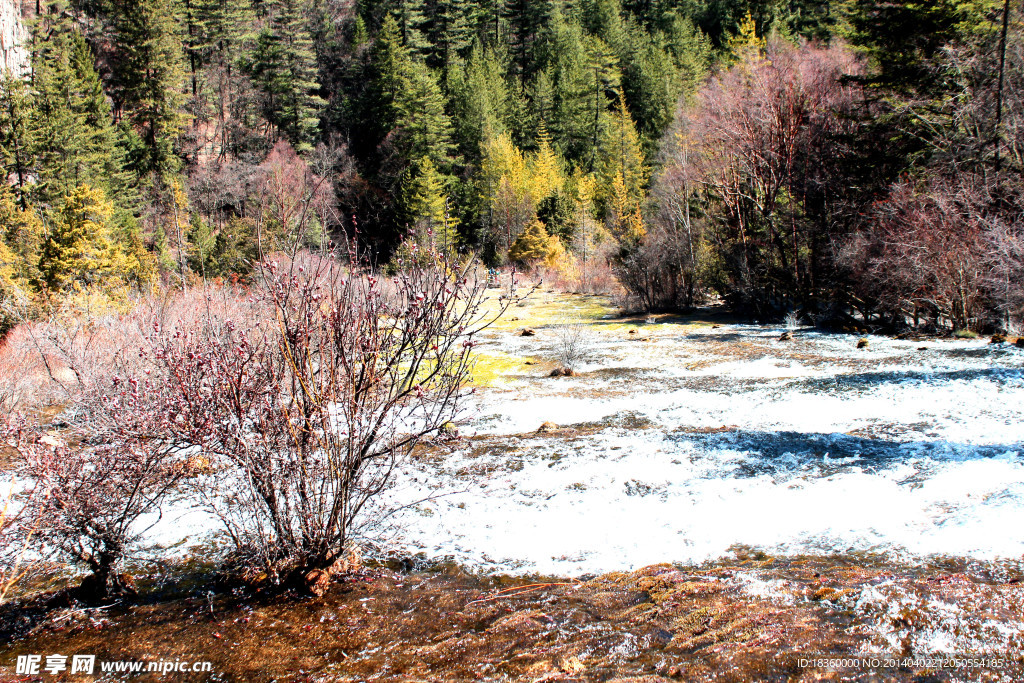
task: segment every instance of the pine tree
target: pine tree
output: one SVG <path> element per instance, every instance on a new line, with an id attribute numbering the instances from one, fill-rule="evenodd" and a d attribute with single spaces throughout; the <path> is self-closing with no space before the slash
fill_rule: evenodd
<path id="1" fill-rule="evenodd" d="M 500 45 L 505 32 L 503 19 L 505 14 L 505 0 L 481 0 L 477 3 L 478 9 L 476 16 L 476 32 L 483 46 L 494 47 Z"/>
<path id="2" fill-rule="evenodd" d="M 509 259 L 514 262 L 531 265 L 548 257 L 558 241 L 557 237 L 553 238 L 548 234 L 540 220 L 535 220 L 516 240 L 509 251 Z"/>
<path id="3" fill-rule="evenodd" d="M 569 162 L 579 164 L 587 158 L 586 153 L 591 136 L 592 110 L 592 92 L 587 53 L 584 44 L 586 39 L 581 27 L 574 23 L 569 23 L 555 34 L 555 58 L 551 70 L 551 103 L 550 128 L 555 142 Z"/>
<path id="4" fill-rule="evenodd" d="M 395 124 L 404 134 L 405 158 L 411 160 L 428 156 L 438 168 L 446 168 L 451 165 L 452 139 L 451 121 L 445 110 L 445 101 L 434 73 L 424 64 L 418 61 L 408 62 L 405 71 L 401 76 L 401 88 L 395 104 L 396 113 Z"/>
<path id="5" fill-rule="evenodd" d="M 546 126 L 541 122 L 537 136 L 538 148 L 535 154 L 531 157 L 529 165 L 529 172 L 532 196 L 539 202 L 557 193 L 562 187 L 564 180 L 561 170 L 559 160 L 552 147 L 549 135 Z"/>
<path id="6" fill-rule="evenodd" d="M 93 284 L 123 273 L 130 269 L 123 253 L 112 239 L 110 221 L 114 208 L 101 189 L 83 185 L 74 189 L 64 200 L 64 204 L 51 214 L 48 233 L 41 250 L 39 268 L 44 283 L 49 290 L 55 292 L 64 291 L 74 283 Z"/>
<path id="7" fill-rule="evenodd" d="M 395 0 L 388 15 L 394 22 L 401 45 L 410 52 L 423 52 L 429 50 L 429 44 L 423 34 L 422 29 L 425 19 L 423 12 L 423 0 Z"/>
<path id="8" fill-rule="evenodd" d="M 197 63 L 196 69 L 203 71 L 207 86 L 212 90 L 214 114 L 220 126 L 220 143 L 222 154 L 229 146 L 228 123 L 242 87 L 237 78 L 236 67 L 250 49 L 254 36 L 254 12 L 250 0 L 189 0 L 195 30 L 190 37 L 190 47 Z"/>
<path id="9" fill-rule="evenodd" d="M 51 34 L 48 40 L 38 42 L 34 67 L 36 90 L 33 138 L 36 142 L 36 157 L 38 161 L 38 181 L 33 193 L 44 206 L 52 206 L 79 185 L 87 184 L 116 192 L 129 203 L 130 178 L 123 173 L 109 106 L 98 75 L 93 65 L 93 55 L 83 37 L 68 25 L 61 30 Z"/>
<path id="10" fill-rule="evenodd" d="M 607 201 L 606 222 L 610 231 L 627 252 L 635 248 L 645 233 L 640 203 L 632 196 L 622 175 L 617 172 L 612 180 L 610 191 L 610 196 Z"/>
<path id="11" fill-rule="evenodd" d="M 114 4 L 114 49 L 117 56 L 112 86 L 116 113 L 125 115 L 143 140 L 145 155 L 135 160 L 138 167 L 134 170 L 140 175 L 176 168 L 179 163 L 174 153 L 174 143 L 187 118 L 181 109 L 185 99 L 182 90 L 186 78 L 182 63 L 182 37 L 173 15 L 174 0 L 132 0 Z"/>
<path id="12" fill-rule="evenodd" d="M 511 101 L 506 82 L 503 76 L 504 67 L 493 49 L 478 46 L 474 50 L 464 70 L 457 70 L 449 80 L 454 121 L 455 134 L 460 150 L 468 160 L 477 161 L 482 157 L 484 141 L 507 132 Z"/>
<path id="13" fill-rule="evenodd" d="M 639 207 L 642 203 L 649 170 L 645 164 L 644 156 L 638 133 L 623 96 L 620 90 L 617 106 L 604 133 L 600 148 L 600 171 L 601 185 L 599 197 L 606 200 L 614 195 L 613 187 L 615 182 L 621 182 L 630 205 Z"/>
<path id="14" fill-rule="evenodd" d="M 27 186 L 30 182 L 36 170 L 32 121 L 33 115 L 31 98 L 24 80 L 3 74 L 0 78 L 0 169 L 4 180 L 12 179 L 18 195 L 18 201 L 22 209 L 28 208 Z"/>
<path id="15" fill-rule="evenodd" d="M 411 59 L 409 52 L 402 43 L 398 24 L 393 16 L 389 14 L 385 18 L 371 50 L 372 78 L 369 86 L 362 120 L 366 121 L 368 127 L 375 129 L 374 139 L 378 142 L 397 125 L 398 103 L 403 85 L 404 77 Z"/>
<path id="16" fill-rule="evenodd" d="M 552 16 L 554 9 L 552 0 L 507 0 L 505 8 L 505 17 L 507 22 L 512 59 L 517 74 L 524 84 L 530 80 L 541 65 L 541 52 L 546 31 L 552 23 Z"/>
<path id="17" fill-rule="evenodd" d="M 569 22 L 556 34 L 553 86 L 553 108 L 551 120 L 551 131 L 557 144 L 568 161 L 592 170 L 595 164 L 595 152 L 606 122 L 609 97 L 619 85 L 620 77 L 616 57 L 600 39 L 584 34 L 581 27 L 573 22 Z"/>
<path id="18" fill-rule="evenodd" d="M 403 194 L 403 202 L 406 216 L 410 226 L 414 231 L 414 238 L 421 247 L 430 246 L 448 252 L 454 248 L 456 241 L 455 229 L 457 222 L 451 215 L 448 196 L 445 192 L 444 183 L 429 157 L 424 156 L 409 173 Z"/>
<path id="19" fill-rule="evenodd" d="M 319 94 L 312 40 L 303 17 L 309 6 L 302 0 L 275 0 L 265 6 L 271 18 L 269 25 L 258 34 L 251 56 L 247 59 L 247 70 L 265 97 L 264 115 L 277 128 L 278 136 L 286 138 L 299 153 L 311 150 L 318 133 L 319 123 L 319 110 L 326 104 Z"/>
<path id="20" fill-rule="evenodd" d="M 750 57 L 763 55 L 766 47 L 766 40 L 758 34 L 756 28 L 756 23 L 749 10 L 739 25 L 737 34 L 728 40 L 728 49 L 736 61 L 741 61 Z"/>
<path id="21" fill-rule="evenodd" d="M 212 275 L 211 263 L 216 243 L 216 237 L 207 222 L 197 213 L 193 213 L 190 222 L 188 233 L 188 267 L 194 272 L 204 277 Z"/>
<path id="22" fill-rule="evenodd" d="M 675 13 L 670 13 L 664 35 L 664 45 L 670 54 L 679 73 L 685 92 L 694 92 L 704 81 L 713 60 L 712 45 L 706 34 L 697 29 L 689 17 L 681 17 Z"/>
<path id="23" fill-rule="evenodd" d="M 0 183 L 0 243 L 5 251 L 0 267 L 5 270 L 8 283 L 12 288 L 9 293 L 19 292 L 26 293 L 39 282 L 38 262 L 44 227 L 32 207 L 27 210 L 21 208 L 18 204 L 13 191 L 6 183 Z"/>
<path id="24" fill-rule="evenodd" d="M 458 57 L 463 55 L 473 43 L 475 22 L 476 7 L 474 3 L 463 0 L 425 0 L 423 8 L 425 38 L 428 46 L 425 52 L 429 66 L 440 69 L 444 75 L 448 72 L 446 67 L 456 61 Z"/>
<path id="25" fill-rule="evenodd" d="M 393 131 L 398 133 L 400 155 L 407 165 L 428 155 L 437 169 L 447 169 L 452 161 L 452 125 L 446 110 L 446 103 L 434 73 L 423 63 L 413 57 L 408 49 L 401 44 L 397 23 L 389 15 L 385 20 L 371 55 L 373 61 L 374 81 L 371 86 L 366 110 L 377 127 L 375 138 L 381 140 Z"/>
<path id="26" fill-rule="evenodd" d="M 686 85 L 671 56 L 658 37 L 640 35 L 635 38 L 640 46 L 625 66 L 622 79 L 622 90 L 629 108 L 636 116 L 638 128 L 646 142 L 652 145 L 659 140 L 672 122 L 679 97 Z"/>

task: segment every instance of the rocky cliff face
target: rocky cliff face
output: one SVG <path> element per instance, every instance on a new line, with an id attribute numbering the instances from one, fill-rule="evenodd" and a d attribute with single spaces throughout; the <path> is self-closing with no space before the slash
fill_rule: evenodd
<path id="1" fill-rule="evenodd" d="M 19 75 L 25 72 L 28 67 L 28 52 L 25 46 L 26 38 L 25 26 L 21 20 L 21 14 L 20 10 L 21 0 L 0 0 L 0 72 L 8 72 Z"/>

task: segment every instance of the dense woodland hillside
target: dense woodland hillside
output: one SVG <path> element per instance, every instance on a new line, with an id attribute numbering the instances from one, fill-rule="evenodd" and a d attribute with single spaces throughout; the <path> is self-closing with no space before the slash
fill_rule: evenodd
<path id="1" fill-rule="evenodd" d="M 736 0 L 39 0 L 24 13 L 31 26 L 31 64 L 24 75 L 7 73 L 0 89 L 0 289 L 6 325 L 91 291 L 115 299 L 135 287 L 185 286 L 199 278 L 246 279 L 253 260 L 295 237 L 312 250 L 346 235 L 366 244 L 381 265 L 430 247 L 458 254 L 479 254 L 489 265 L 542 268 L 583 290 L 589 268 L 611 268 L 638 304 L 649 309 L 687 308 L 718 294 L 740 311 L 765 320 L 794 311 L 819 324 L 855 319 L 879 326 L 986 330 L 1019 326 L 1024 309 L 1024 30 L 1020 7 L 1000 0 L 872 0 L 767 2 Z"/>

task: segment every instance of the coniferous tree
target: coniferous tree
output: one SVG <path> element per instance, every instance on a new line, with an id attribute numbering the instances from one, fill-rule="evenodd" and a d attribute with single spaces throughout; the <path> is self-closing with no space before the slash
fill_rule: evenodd
<path id="1" fill-rule="evenodd" d="M 106 189 L 111 194 L 127 197 L 130 179 L 123 173 L 109 106 L 98 75 L 94 69 L 92 52 L 81 35 L 66 24 L 63 30 L 54 33 L 43 43 L 37 44 L 34 68 L 36 93 L 33 121 L 38 169 L 38 180 L 33 192 L 43 205 L 52 205 L 72 192 L 75 187 L 86 184 Z"/>
<path id="2" fill-rule="evenodd" d="M 397 123 L 398 104 L 403 84 L 403 75 L 408 69 L 408 65 L 411 59 L 408 49 L 403 45 L 398 24 L 393 16 L 387 15 L 384 20 L 371 52 L 372 70 L 372 80 L 367 96 L 367 102 L 363 109 L 363 119 L 375 133 L 374 140 L 378 143 Z"/>
<path id="3" fill-rule="evenodd" d="M 453 249 L 455 245 L 455 229 L 457 222 L 451 215 L 448 195 L 445 191 L 443 178 L 437 171 L 429 157 L 424 157 L 410 169 L 403 193 L 403 204 L 409 227 L 413 230 L 413 237 L 420 246 L 431 246 L 446 251 Z"/>
<path id="4" fill-rule="evenodd" d="M 477 45 L 464 69 L 457 69 L 449 80 L 449 87 L 451 94 L 451 105 L 454 112 L 453 122 L 459 149 L 468 160 L 478 161 L 482 157 L 484 140 L 506 133 L 512 104 L 508 86 L 504 78 L 504 67 L 495 50 Z"/>
<path id="5" fill-rule="evenodd" d="M 405 135 L 406 159 L 429 157 L 439 167 L 444 168 L 451 164 L 451 121 L 445 110 L 445 101 L 434 73 L 423 62 L 411 61 L 403 75 L 401 96 L 396 103 L 396 125 Z"/>
<path id="6" fill-rule="evenodd" d="M 325 103 L 319 95 L 312 40 L 304 17 L 309 5 L 301 0 L 275 0 L 265 6 L 270 22 L 257 35 L 252 53 L 247 60 L 247 69 L 264 97 L 264 116 L 276 128 L 277 136 L 286 138 L 298 152 L 311 150 L 318 133 L 319 123 L 319 112 Z"/>
<path id="7" fill-rule="evenodd" d="M 424 24 L 424 35 L 428 47 L 425 52 L 428 65 L 441 70 L 444 75 L 448 73 L 447 67 L 455 63 L 468 49 L 473 43 L 474 35 L 476 7 L 475 3 L 462 0 L 425 0 L 423 8 Z"/>
<path id="8" fill-rule="evenodd" d="M 379 140 L 394 130 L 399 134 L 401 154 L 407 164 L 427 156 L 437 168 L 446 168 L 451 164 L 452 142 L 451 120 L 445 110 L 445 100 L 434 73 L 423 63 L 410 55 L 409 50 L 401 44 L 397 24 L 392 17 L 386 17 L 373 52 L 375 81 L 368 108 L 375 116 Z"/>
<path id="9" fill-rule="evenodd" d="M 41 249 L 39 267 L 43 283 L 53 292 L 64 291 L 73 284 L 89 285 L 108 280 L 103 284 L 110 284 L 109 278 L 115 278 L 128 272 L 131 268 L 124 254 L 113 238 L 111 220 L 115 208 L 101 189 L 84 185 L 76 188 L 64 198 L 63 204 L 51 213 L 48 233 Z"/>
<path id="10" fill-rule="evenodd" d="M 250 0 L 234 0 L 227 2 L 220 0 L 189 0 L 194 24 L 194 33 L 189 36 L 200 74 L 199 92 L 193 95 L 199 99 L 209 96 L 213 99 L 202 113 L 216 117 L 219 129 L 221 154 L 225 153 L 229 146 L 227 122 L 233 117 L 236 102 L 243 87 L 237 67 L 243 56 L 249 51 L 253 37 L 254 12 Z"/>
<path id="11" fill-rule="evenodd" d="M 1 259 L 0 268 L 4 268 L 8 284 L 11 288 L 7 294 L 25 293 L 39 284 L 39 251 L 43 236 L 43 225 L 33 209 L 23 210 L 18 204 L 13 191 L 6 183 L 0 183 L 0 240 L 6 255 Z"/>
<path id="12" fill-rule="evenodd" d="M 25 210 L 28 206 L 27 188 L 36 170 L 36 162 L 34 152 L 32 100 L 25 80 L 5 74 L 0 80 L 0 169 L 3 173 L 3 179 L 12 181 L 16 189 L 20 206 Z"/>
<path id="13" fill-rule="evenodd" d="M 388 16 L 395 22 L 401 46 L 412 52 L 420 52 L 428 50 L 429 44 L 423 34 L 423 26 L 426 21 L 423 12 L 423 0 L 393 0 Z"/>
<path id="14" fill-rule="evenodd" d="M 541 65 L 541 49 L 555 10 L 552 0 L 507 0 L 505 8 L 505 18 L 507 22 L 509 43 L 515 71 L 524 84 L 530 80 Z"/>
<path id="15" fill-rule="evenodd" d="M 617 182 L 621 182 L 627 199 L 631 206 L 641 206 L 649 170 L 646 166 L 642 146 L 634 122 L 626 105 L 625 99 L 620 91 L 617 105 L 604 132 L 600 149 L 600 173 L 601 185 L 599 191 L 599 198 L 610 199 L 616 191 L 613 185 Z"/>
<path id="16" fill-rule="evenodd" d="M 174 152 L 174 143 L 186 120 L 182 107 L 184 100 L 183 86 L 186 76 L 183 67 L 182 35 L 175 18 L 173 0 L 133 0 L 114 4 L 114 51 L 116 58 L 112 89 L 116 115 L 125 117 L 137 133 L 144 146 L 143 155 L 132 159 L 140 176 L 153 172 L 177 168 L 178 162 Z"/>

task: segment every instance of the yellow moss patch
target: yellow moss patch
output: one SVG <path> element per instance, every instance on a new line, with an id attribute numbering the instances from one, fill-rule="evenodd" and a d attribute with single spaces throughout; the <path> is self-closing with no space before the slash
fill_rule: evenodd
<path id="1" fill-rule="evenodd" d="M 542 327 L 561 324 L 570 320 L 581 320 L 585 322 L 600 322 L 606 315 L 614 315 L 619 311 L 607 296 L 583 296 L 545 292 L 538 290 L 523 300 L 510 306 L 503 316 L 494 323 L 491 330 L 512 330 L 524 327 Z M 497 295 L 493 295 L 484 305 L 486 311 L 497 311 L 498 307 Z M 525 294 L 527 288 L 521 288 L 520 294 Z"/>
<path id="2" fill-rule="evenodd" d="M 480 387 L 487 386 L 492 386 L 499 383 L 505 378 L 509 376 L 526 372 L 529 366 L 525 363 L 532 359 L 516 356 L 498 351 L 492 352 L 479 352 L 474 355 L 474 364 L 471 375 L 471 385 Z"/>

